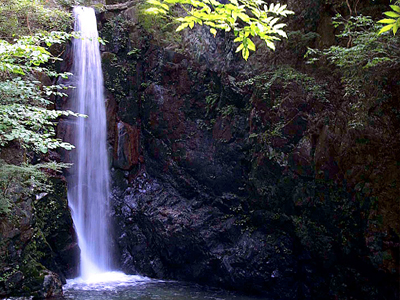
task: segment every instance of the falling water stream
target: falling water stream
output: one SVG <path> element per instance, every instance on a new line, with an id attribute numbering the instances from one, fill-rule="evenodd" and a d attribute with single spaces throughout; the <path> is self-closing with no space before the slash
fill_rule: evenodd
<path id="1" fill-rule="evenodd" d="M 76 90 L 73 98 L 75 111 L 88 116 L 87 118 L 79 118 L 75 126 L 75 143 L 77 150 L 73 160 L 74 164 L 74 173 L 69 179 L 68 197 L 81 251 L 80 272 L 82 278 L 87 280 L 94 276 L 111 270 L 111 251 L 109 237 L 109 206 L 108 202 L 109 188 L 109 176 L 106 145 L 106 116 L 104 100 L 103 80 L 96 19 L 93 8 L 77 7 L 74 9 L 75 23 L 75 30 L 81 33 L 82 39 L 74 39 L 73 44 L 74 59 L 73 64 L 73 74 L 75 74 L 75 82 Z"/>
<path id="2" fill-rule="evenodd" d="M 74 60 L 73 65 L 74 83 L 76 88 L 72 98 L 74 102 L 73 107 L 75 111 L 88 116 L 87 118 L 79 118 L 74 127 L 76 151 L 73 157 L 74 167 L 68 179 L 68 197 L 74 223 L 77 232 L 79 246 L 81 250 L 80 271 L 80 277 L 68 280 L 64 288 L 64 299 L 88 300 L 93 299 L 99 300 L 146 299 L 179 300 L 188 299 L 227 299 L 248 300 L 256 298 L 238 295 L 228 292 L 184 283 L 154 280 L 136 275 L 128 275 L 113 270 L 112 263 L 112 250 L 110 245 L 109 210 L 109 176 L 106 145 L 106 118 L 102 71 L 101 66 L 96 17 L 93 9 L 82 7 L 74 7 L 75 31 L 79 31 L 82 37 L 73 41 Z"/>

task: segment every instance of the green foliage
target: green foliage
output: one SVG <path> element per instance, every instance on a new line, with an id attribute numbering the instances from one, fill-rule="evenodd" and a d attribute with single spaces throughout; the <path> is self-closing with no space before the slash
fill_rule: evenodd
<path id="1" fill-rule="evenodd" d="M 141 49 L 134 48 L 134 49 L 128 52 L 127 55 L 136 58 L 134 59 L 139 59 L 141 51 Z"/>
<path id="2" fill-rule="evenodd" d="M 55 76 L 59 75 L 66 76 L 69 74 L 58 74 L 50 71 L 49 69 L 40 67 L 39 66 L 50 61 L 61 60 L 53 56 L 43 45 L 43 44 L 49 47 L 54 44 L 59 44 L 64 42 L 72 36 L 77 34 L 68 34 L 64 32 L 52 32 L 50 33 L 40 33 L 30 36 L 24 36 L 18 39 L 15 39 L 12 44 L 4 40 L 0 40 L 0 71 L 10 74 L 11 73 L 23 75 L 28 71 L 34 71 L 45 72 L 50 76 Z"/>
<path id="3" fill-rule="evenodd" d="M 307 49 L 307 47 L 313 44 L 313 43 L 320 35 L 314 32 L 309 32 L 305 33 L 299 30 L 298 31 L 294 31 L 288 32 L 288 42 L 287 47 L 293 51 L 300 57 L 301 57 L 306 53 Z"/>
<path id="4" fill-rule="evenodd" d="M 148 13 L 148 9 L 149 9 L 153 6 L 146 2 L 138 4 L 139 15 L 138 16 L 139 22 L 147 33 L 153 37 L 155 41 L 159 42 L 162 46 L 167 48 L 172 49 L 177 52 L 183 52 L 183 48 L 181 45 L 182 37 L 179 33 L 175 31 L 175 23 L 172 19 L 178 16 L 172 9 L 168 17 L 163 14 Z"/>
<path id="5" fill-rule="evenodd" d="M 2 0 L 0 8 L 0 39 L 5 39 L 10 40 L 15 36 L 21 36 L 46 31 L 48 32 L 57 30 L 62 31 L 66 31 L 71 23 L 71 15 L 67 12 L 56 7 L 51 8 L 47 6 L 49 1 L 41 0 Z"/>
<path id="6" fill-rule="evenodd" d="M 309 120 L 313 118 L 311 111 L 304 110 L 306 102 L 309 109 L 315 102 L 324 105 L 329 102 L 326 95 L 326 86 L 319 84 L 316 79 L 308 75 L 298 71 L 288 66 L 282 66 L 237 84 L 245 90 L 251 90 L 253 94 L 251 103 L 250 103 L 252 110 L 250 119 L 251 133 L 249 136 L 249 141 L 252 145 L 252 150 L 255 159 L 254 163 L 259 164 L 259 159 L 266 158 L 281 167 L 286 167 L 288 164 L 289 153 L 296 147 L 299 141 L 296 139 L 301 133 L 302 129 Z M 293 124 L 295 124 L 296 131 L 287 130 L 293 128 Z"/>
<path id="7" fill-rule="evenodd" d="M 241 86 L 251 86 L 257 89 L 262 94 L 258 95 L 263 99 L 270 102 L 271 108 L 276 109 L 282 104 L 282 97 L 279 95 L 275 95 L 274 97 L 270 97 L 271 89 L 274 84 L 281 86 L 283 90 L 287 90 L 294 83 L 300 86 L 305 92 L 310 93 L 312 97 L 317 98 L 324 102 L 327 101 L 324 86 L 322 86 L 312 77 L 296 70 L 289 66 L 284 66 L 284 65 L 278 68 L 260 75 L 255 76 L 238 84 Z"/>
<path id="8" fill-rule="evenodd" d="M 383 19 L 378 21 L 378 23 L 386 24 L 388 25 L 386 25 L 380 29 L 379 34 L 392 30 L 394 35 L 396 34 L 400 25 L 400 6 L 398 5 L 390 5 L 392 11 L 384 12 L 385 15 L 390 18 Z"/>
<path id="9" fill-rule="evenodd" d="M 374 26 L 374 22 L 370 16 L 365 16 L 361 15 L 355 16 L 351 16 L 347 19 L 343 17 L 339 14 L 336 14 L 336 16 L 332 18 L 332 22 L 333 26 L 341 31 L 337 36 L 339 38 L 343 38 L 348 39 L 347 46 L 351 46 L 352 39 L 361 35 L 370 30 L 370 28 Z"/>
<path id="10" fill-rule="evenodd" d="M 5 163 L 3 160 L 0 160 L 0 215 L 3 214 L 8 213 L 13 203 L 21 199 L 33 196 L 39 192 L 48 192 L 52 189 L 47 179 L 48 177 L 44 171 L 51 172 L 51 171 L 60 172 L 62 168 L 70 166 L 68 164 L 54 163 L 55 162 L 36 164 L 37 165 L 26 164 L 26 163 L 19 166 Z"/>
<path id="11" fill-rule="evenodd" d="M 206 25 L 210 27 L 210 32 L 215 36 L 218 30 L 222 30 L 226 32 L 233 31 L 236 37 L 234 41 L 240 43 L 235 52 L 241 51 L 243 58 L 247 61 L 250 51 L 257 51 L 253 39 L 258 37 L 265 42 L 268 47 L 274 50 L 275 46 L 274 42 L 278 40 L 282 37 L 287 37 L 286 33 L 281 29 L 287 25 L 283 23 L 278 23 L 281 17 L 285 17 L 293 12 L 286 9 L 287 5 L 276 4 L 272 3 L 268 6 L 263 0 L 232 0 L 226 5 L 214 0 L 196 1 L 198 0 L 164 0 L 160 2 L 156 0 L 147 0 L 147 2 L 153 6 L 147 10 L 148 13 L 160 15 L 168 15 L 171 6 L 179 5 L 184 11 L 186 15 L 175 19 L 180 23 L 176 31 L 180 31 L 188 27 L 193 28 L 195 24 L 202 25 Z"/>
<path id="12" fill-rule="evenodd" d="M 119 50 L 125 49 L 127 46 L 129 38 L 127 33 L 129 32 L 130 22 L 124 18 L 120 15 L 118 15 L 109 19 L 102 28 L 101 35 L 107 40 L 109 47 Z"/>
<path id="13" fill-rule="evenodd" d="M 217 109 L 220 113 L 223 118 L 226 118 L 234 114 L 237 110 L 237 108 L 233 105 L 227 105 L 219 109 Z"/>
<path id="14" fill-rule="evenodd" d="M 64 7 L 69 8 L 76 6 L 85 6 L 100 7 L 100 9 L 103 5 L 104 4 L 99 4 L 98 1 L 94 0 L 55 0 L 55 2 Z"/>
<path id="15" fill-rule="evenodd" d="M 67 150 L 74 148 L 71 144 L 67 143 L 55 138 L 56 134 L 54 127 L 54 120 L 60 116 L 77 115 L 69 111 L 57 111 L 28 105 L 13 104 L 9 105 L 0 105 L 0 146 L 5 146 L 8 142 L 16 140 L 19 141 L 24 148 L 30 148 L 36 152 L 47 153 L 49 149 L 63 148 Z"/>
<path id="16" fill-rule="evenodd" d="M 72 87 L 62 86 L 64 85 L 40 86 L 40 81 L 30 81 L 24 80 L 20 77 L 16 77 L 11 80 L 7 80 L 0 82 L 0 103 L 5 104 L 29 104 L 37 106 L 43 106 L 51 104 L 50 100 L 44 97 L 48 97 L 54 95 L 63 97 L 68 95 L 59 91 L 70 88 Z"/>
<path id="17" fill-rule="evenodd" d="M 336 36 L 339 38 L 351 39 L 351 43 L 347 42 L 345 46 L 333 46 L 323 51 L 312 49 L 309 50 L 305 57 L 311 57 L 309 61 L 311 63 L 320 59 L 320 55 L 327 57 L 330 62 L 339 67 L 349 76 L 354 74 L 352 70 L 356 71 L 362 69 L 373 67 L 385 62 L 390 63 L 395 63 L 396 59 L 395 54 L 390 49 L 395 42 L 394 38 L 386 36 L 380 36 L 375 33 L 379 27 L 370 17 L 361 15 L 354 17 L 350 17 L 349 20 L 345 20 L 339 16 L 333 19 L 335 27 L 344 26 L 344 30 Z"/>
<path id="18" fill-rule="evenodd" d="M 212 109 L 215 108 L 219 99 L 219 95 L 214 93 L 209 95 L 205 98 L 206 103 L 207 115 L 209 115 Z"/>
<path id="19" fill-rule="evenodd" d="M 325 59 L 331 64 L 337 67 L 337 72 L 341 75 L 345 90 L 345 99 L 349 100 L 349 104 L 352 111 L 353 119 L 348 123 L 353 127 L 362 127 L 367 123 L 372 116 L 369 110 L 372 107 L 378 107 L 380 102 L 384 102 L 391 95 L 384 90 L 383 77 L 388 70 L 395 67 L 398 64 L 400 52 L 398 46 L 398 38 L 392 35 L 384 34 L 376 34 L 380 27 L 370 17 L 360 16 L 352 17 L 347 21 L 341 18 L 335 18 L 334 23 L 337 27 L 342 26 L 343 32 L 336 36 L 343 41 L 342 45 L 336 45 L 324 50 L 309 49 L 306 56 L 310 58 L 309 62 L 312 63 Z"/>
<path id="20" fill-rule="evenodd" d="M 67 165 L 58 163 L 31 164 L 27 158 L 30 152 L 45 153 L 50 149 L 60 148 L 73 149 L 72 145 L 56 138 L 55 123 L 60 116 L 80 116 L 69 111 L 59 111 L 48 108 L 52 104 L 51 97 L 58 96 L 67 96 L 63 91 L 69 87 L 58 85 L 45 86 L 44 82 L 51 82 L 50 77 L 68 77 L 67 73 L 60 74 L 50 69 L 51 63 L 59 59 L 51 54 L 49 50 L 50 46 L 64 42 L 77 34 L 69 34 L 62 32 L 45 33 L 44 29 L 51 28 L 50 23 L 47 27 L 39 22 L 35 22 L 35 30 L 40 32 L 27 36 L 23 36 L 11 41 L 10 35 L 5 37 L 8 39 L 0 39 L 0 149 L 7 146 L 9 142 L 13 141 L 23 149 L 25 161 L 19 165 L 9 164 L 0 160 L 0 214 L 8 213 L 13 204 L 39 193 L 49 191 L 50 187 L 45 170 L 53 172 L 58 171 Z M 0 19 L 4 14 L 5 9 L 10 9 L 10 5 L 32 5 L 42 3 L 38 1 L 22 1 L 18 2 L 6 1 L 0 12 Z M 27 16 L 33 16 L 29 10 L 27 7 Z M 57 11 L 53 11 L 47 15 L 51 17 Z M 11 12 L 10 17 L 14 13 L 18 15 L 19 11 Z M 29 31 L 33 30 L 33 22 L 31 24 Z M 43 82 L 38 81 L 37 78 L 44 78 Z M 45 9 L 39 5 L 39 9 Z M 21 29 L 18 33 L 25 31 Z"/>
<path id="21" fill-rule="evenodd" d="M 5 146 L 8 142 L 16 140 L 20 142 L 22 147 L 39 152 L 46 153 L 50 149 L 61 147 L 69 150 L 74 147 L 68 143 L 65 143 L 55 138 L 54 120 L 63 115 L 66 116 L 70 115 L 79 116 L 69 111 L 56 111 L 45 108 L 50 102 L 45 98 L 53 95 L 66 96 L 59 90 L 67 87 L 59 86 L 41 87 L 40 82 L 33 80 L 35 72 L 42 72 L 48 75 L 56 75 L 67 76 L 67 74 L 58 74 L 40 66 L 51 59 L 55 59 L 46 48 L 40 45 L 42 42 L 48 46 L 65 41 L 70 35 L 65 33 L 57 32 L 53 32 L 50 34 L 37 34 L 33 36 L 22 37 L 12 44 L 0 39 L 0 71 L 3 71 L 3 76 L 11 78 L 0 82 L 0 146 Z M 12 74 L 25 75 L 24 80 L 20 77 L 14 77 Z"/>

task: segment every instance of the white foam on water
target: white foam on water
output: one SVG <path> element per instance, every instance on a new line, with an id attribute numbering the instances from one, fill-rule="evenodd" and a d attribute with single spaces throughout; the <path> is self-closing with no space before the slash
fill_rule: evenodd
<path id="1" fill-rule="evenodd" d="M 98 291 L 105 290 L 113 290 L 120 287 L 124 287 L 141 285 L 153 282 L 160 282 L 162 281 L 153 280 L 147 277 L 143 277 L 138 275 L 127 275 L 121 272 L 111 271 L 112 272 L 107 272 L 95 274 L 91 274 L 88 278 L 79 277 L 74 279 L 68 279 L 67 283 L 64 287 L 65 290 L 94 290 Z"/>

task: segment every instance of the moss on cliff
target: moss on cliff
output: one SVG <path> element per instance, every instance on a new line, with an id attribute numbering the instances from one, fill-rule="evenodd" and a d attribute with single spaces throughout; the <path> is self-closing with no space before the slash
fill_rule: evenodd
<path id="1" fill-rule="evenodd" d="M 53 179 L 54 192 L 35 199 L 22 199 L 12 206 L 9 217 L 2 218 L 0 233 L 1 240 L 0 249 L 0 270 L 3 275 L 0 279 L 0 296 L 19 295 L 41 297 L 48 292 L 43 285 L 45 276 L 49 275 L 54 282 L 58 282 L 57 275 L 52 274 L 49 270 L 59 274 L 60 278 L 65 281 L 65 275 L 72 275 L 70 269 L 77 265 L 77 251 L 70 247 L 76 244 L 71 218 L 67 204 L 65 183 L 59 179 Z M 59 293 L 59 285 L 54 292 Z"/>

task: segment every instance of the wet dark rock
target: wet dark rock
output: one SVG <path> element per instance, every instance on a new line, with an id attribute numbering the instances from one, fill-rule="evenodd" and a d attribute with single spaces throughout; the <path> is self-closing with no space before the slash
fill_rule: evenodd
<path id="1" fill-rule="evenodd" d="M 297 44 L 284 46 L 276 53 L 261 48 L 245 62 L 234 53 L 235 47 L 228 34 L 218 34 L 216 39 L 203 26 L 184 32 L 181 42 L 186 50 L 178 52 L 179 44 L 164 46 L 156 33 L 152 36 L 136 23 L 141 21 L 139 7 L 133 6 L 118 16 L 102 20 L 104 34 L 114 39 L 104 52 L 106 86 L 111 97 L 110 110 L 109 143 L 113 153 L 112 173 L 112 202 L 117 262 L 124 272 L 141 274 L 157 278 L 184 280 L 269 296 L 274 299 L 379 298 L 381 294 L 389 298 L 399 294 L 393 287 L 397 277 L 380 269 L 384 260 L 372 258 L 370 250 L 386 239 L 371 231 L 367 215 L 374 210 L 370 195 L 355 192 L 354 186 L 343 181 L 347 169 L 353 166 L 340 163 L 340 130 L 327 125 L 325 114 L 336 109 L 329 104 L 341 93 L 340 80 L 328 74 L 322 79 L 302 66 L 304 49 L 317 43 L 331 44 L 332 33 L 320 40 L 315 32 L 328 29 L 325 16 L 319 17 L 324 6 L 314 1 L 311 5 L 302 1 L 292 4 L 297 13 L 290 25 L 299 40 Z M 122 24 L 133 22 L 127 28 L 114 23 L 119 17 Z M 297 31 L 304 27 L 308 28 L 310 35 Z M 304 21 L 315 14 L 314 23 Z M 390 240 L 396 240 L 394 231 Z"/>
<path id="2" fill-rule="evenodd" d="M 145 179 L 141 174 L 141 182 L 133 181 L 134 188 L 129 191 L 130 195 L 125 194 L 124 200 L 115 200 L 114 206 L 116 215 L 118 239 L 122 269 L 127 273 L 137 272 L 154 277 L 193 281 L 233 289 L 254 293 L 261 293 L 275 297 L 283 291 L 282 299 L 295 294 L 294 280 L 296 263 L 294 255 L 295 251 L 292 238 L 278 227 L 282 222 L 270 221 L 271 226 L 262 227 L 258 229 L 248 228 L 244 224 L 246 215 L 234 213 L 233 208 L 239 208 L 243 199 L 230 195 L 223 195 L 213 200 L 202 195 L 190 200 L 183 198 L 170 185 L 155 179 Z M 261 222 L 265 223 L 265 219 L 273 219 L 273 217 L 263 216 Z"/>
<path id="3" fill-rule="evenodd" d="M 71 217 L 67 203 L 66 194 L 66 182 L 59 178 L 52 179 L 54 189 L 52 193 L 38 195 L 36 199 L 20 199 L 12 205 L 11 212 L 6 216 L 1 216 L 0 227 L 0 275 L 0 297 L 13 296 L 32 296 L 39 299 L 62 295 L 62 283 L 66 283 L 64 278 L 76 275 L 79 252 L 77 245 Z"/>
<path id="4" fill-rule="evenodd" d="M 44 277 L 42 288 L 35 296 L 34 299 L 36 298 L 39 299 L 55 297 L 62 296 L 63 294 L 62 287 L 62 283 L 59 277 L 56 273 L 50 272 L 48 272 Z"/>
<path id="5" fill-rule="evenodd" d="M 21 288 L 22 286 L 23 281 L 24 277 L 23 273 L 19 271 L 17 271 L 7 278 L 4 285 L 6 291 L 7 290 L 17 290 Z"/>
<path id="6" fill-rule="evenodd" d="M 318 1 L 287 1 L 296 14 L 288 22 L 290 41 L 279 44 L 276 53 L 257 45 L 257 53 L 251 55 L 247 63 L 237 54 L 232 33 L 218 33 L 215 39 L 208 28 L 198 26 L 179 35 L 172 30 L 156 31 L 151 26 L 162 25 L 145 18 L 137 1 L 106 0 L 106 11 L 98 14 L 102 37 L 110 42 L 101 48 L 106 90 L 110 164 L 112 168 L 112 202 L 117 266 L 127 273 L 138 273 L 152 277 L 190 281 L 269 296 L 274 299 L 398 299 L 399 241 L 398 214 L 394 204 L 398 204 L 399 160 L 395 121 L 376 129 L 369 123 L 364 132 L 348 128 L 345 115 L 353 114 L 341 103 L 344 94 L 342 81 L 329 71 L 309 69 L 303 62 L 306 48 L 335 43 L 334 30 L 330 24 L 333 11 L 332 5 Z M 79 250 L 66 203 L 64 182 L 57 182 L 56 194 L 43 196 L 40 201 L 24 200 L 15 207 L 12 213 L 18 221 L 1 219 L 0 256 L 6 260 L 1 261 L 0 297 L 11 294 L 34 294 L 38 298 L 59 294 L 59 281 L 74 275 Z M 72 142 L 71 120 L 59 120 L 58 136 Z M 13 163 L 23 162 L 22 155 L 13 155 L 14 147 L 2 151 L 2 157 Z M 62 69 L 69 70 L 71 59 L 71 49 L 67 47 Z M 56 100 L 58 108 L 69 109 L 68 99 Z M 398 84 L 387 82 L 394 95 L 398 94 Z M 68 162 L 72 151 L 60 154 Z M 391 111 L 398 111 L 398 105 L 387 105 Z"/>
<path id="7" fill-rule="evenodd" d="M 125 170 L 128 170 L 139 163 L 139 141 L 140 131 L 136 128 L 127 124 L 119 121 L 116 125 L 116 137 L 114 149 L 114 160 L 113 165 L 118 168 Z"/>
<path id="8" fill-rule="evenodd" d="M 72 219 L 68 205 L 66 183 L 61 179 L 53 179 L 53 192 L 45 196 L 35 203 L 36 222 L 43 233 L 45 240 L 52 251 L 40 261 L 46 268 L 60 274 L 62 280 L 65 284 L 65 278 L 71 278 L 77 275 L 77 266 L 79 259 L 80 250 L 77 244 L 77 237 L 73 225 Z"/>

